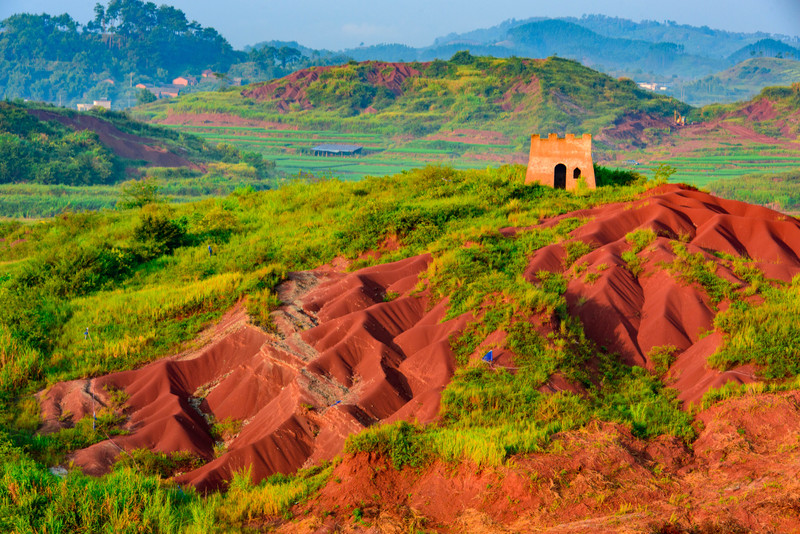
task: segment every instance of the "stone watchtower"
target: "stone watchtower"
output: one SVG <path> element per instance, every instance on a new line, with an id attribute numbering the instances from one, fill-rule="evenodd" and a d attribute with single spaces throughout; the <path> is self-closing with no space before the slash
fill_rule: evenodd
<path id="1" fill-rule="evenodd" d="M 527 184 L 537 183 L 560 189 L 572 190 L 576 188 L 578 178 L 583 178 L 587 186 L 592 189 L 596 188 L 591 147 L 591 134 L 585 134 L 581 137 L 576 138 L 574 134 L 566 134 L 565 138 L 559 138 L 557 134 L 552 133 L 546 138 L 542 138 L 538 135 L 532 135 L 530 153 L 525 182 Z"/>

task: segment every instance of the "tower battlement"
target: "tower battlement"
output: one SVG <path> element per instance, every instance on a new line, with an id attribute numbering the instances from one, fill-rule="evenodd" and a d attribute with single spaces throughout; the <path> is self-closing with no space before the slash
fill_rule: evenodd
<path id="1" fill-rule="evenodd" d="M 556 133 L 551 133 L 545 138 L 535 134 L 531 136 L 531 143 L 529 159 L 526 175 L 526 184 L 537 183 L 556 188 L 571 190 L 576 188 L 580 179 L 585 180 L 586 185 L 592 189 L 596 187 L 591 148 L 592 134 L 585 134 L 578 136 L 567 134 L 562 139 Z"/>

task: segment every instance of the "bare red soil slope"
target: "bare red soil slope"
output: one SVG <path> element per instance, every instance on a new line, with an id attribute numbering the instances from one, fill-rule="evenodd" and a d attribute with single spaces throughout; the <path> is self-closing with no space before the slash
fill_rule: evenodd
<path id="1" fill-rule="evenodd" d="M 714 534 L 797 532 L 800 527 L 800 484 L 798 477 L 800 430 L 800 392 L 775 395 L 755 395 L 733 399 L 698 414 L 704 428 L 690 448 L 675 438 L 662 437 L 651 441 L 636 439 L 627 428 L 613 424 L 591 424 L 583 430 L 558 433 L 546 451 L 517 458 L 503 466 L 491 467 L 437 462 L 420 469 L 394 470 L 386 459 L 361 453 L 346 459 L 336 467 L 331 480 L 310 502 L 294 507 L 295 521 L 285 523 L 276 531 L 286 533 L 339 532 L 413 532 L 418 530 L 459 533 L 599 533 Z M 355 508 L 360 510 L 363 524 L 352 521 Z"/>
<path id="2" fill-rule="evenodd" d="M 100 406 L 108 402 L 109 392 L 120 388 L 129 394 L 130 419 L 125 427 L 131 434 L 112 438 L 75 453 L 72 461 L 89 473 L 105 473 L 121 450 L 143 448 L 165 452 L 190 451 L 208 462 L 199 469 L 181 475 L 177 480 L 204 489 L 217 489 L 237 471 L 249 466 L 256 481 L 277 472 L 291 473 L 308 462 L 329 459 L 340 453 L 347 436 L 379 421 L 401 418 L 429 422 L 438 414 L 440 392 L 452 377 L 454 365 L 448 342 L 449 333 L 462 327 L 463 319 L 440 323 L 446 309 L 441 304 L 429 310 L 426 297 L 408 296 L 431 258 L 421 255 L 393 264 L 367 268 L 351 275 L 329 271 L 296 272 L 279 289 L 279 297 L 286 303 L 275 316 L 277 332 L 269 334 L 249 324 L 241 308 L 230 314 L 218 325 L 214 341 L 199 351 L 155 362 L 138 370 L 118 373 L 95 379 L 58 384 L 47 392 L 42 413 L 51 426 L 68 411 L 78 418 L 91 412 L 92 396 Z M 216 456 L 209 421 L 211 414 L 216 422 L 229 419 L 241 422 L 241 431 L 226 443 L 225 452 Z M 384 302 L 386 295 L 400 294 L 398 298 Z"/>
<path id="3" fill-rule="evenodd" d="M 619 354 L 624 363 L 653 368 L 651 353 L 655 347 L 675 346 L 677 359 L 670 369 L 670 384 L 679 390 L 679 399 L 696 403 L 709 388 L 718 387 L 729 381 L 750 382 L 755 371 L 749 366 L 724 371 L 708 368 L 706 361 L 722 342 L 719 334 L 705 335 L 713 331 L 713 320 L 718 310 L 728 305 L 726 301 L 714 302 L 698 283 L 688 282 L 672 244 L 682 242 L 689 254 L 700 254 L 716 276 L 740 286 L 748 284 L 733 273 L 730 263 L 712 252 L 749 258 L 767 277 L 787 282 L 800 271 L 800 223 L 795 219 L 763 207 L 722 199 L 677 185 L 671 185 L 652 190 L 648 196 L 632 203 L 606 205 L 594 209 L 571 213 L 548 222 L 554 224 L 566 217 L 582 217 L 588 222 L 572 232 L 570 240 L 540 249 L 531 259 L 525 275 L 534 282 L 538 271 L 565 272 L 569 280 L 567 298 L 571 312 L 581 318 L 586 334 L 599 346 Z M 653 230 L 658 237 L 636 255 L 642 271 L 636 275 L 622 254 L 633 250 L 626 234 L 643 229 Z M 565 269 L 566 248 L 574 241 L 582 241 L 593 250 L 577 259 L 569 269 Z"/>
<path id="4" fill-rule="evenodd" d="M 78 114 L 73 116 L 69 116 L 43 110 L 32 109 L 28 112 L 41 120 L 50 121 L 56 121 L 75 130 L 91 130 L 97 133 L 99 140 L 119 157 L 132 160 L 144 160 L 151 164 L 162 167 L 187 167 L 196 168 L 197 166 L 185 158 L 168 150 L 153 140 L 123 132 L 110 123 L 89 115 Z"/>

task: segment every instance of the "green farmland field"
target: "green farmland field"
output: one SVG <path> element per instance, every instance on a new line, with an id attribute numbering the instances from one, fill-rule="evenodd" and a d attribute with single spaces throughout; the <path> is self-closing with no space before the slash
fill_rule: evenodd
<path id="1" fill-rule="evenodd" d="M 227 143 L 242 149 L 260 153 L 276 164 L 276 170 L 290 176 L 300 176 L 309 174 L 334 177 L 346 180 L 357 180 L 369 175 L 382 176 L 423 167 L 429 164 L 444 164 L 459 169 L 482 168 L 513 162 L 516 155 L 519 160 L 519 151 L 512 145 L 494 145 L 456 141 L 429 140 L 385 137 L 373 134 L 341 133 L 316 130 L 295 130 L 229 126 L 196 126 L 183 125 L 170 127 L 202 137 L 213 143 Z M 311 148 L 322 143 L 358 144 L 364 147 L 364 154 L 354 157 L 325 157 L 311 155 Z M 490 153 L 496 161 L 489 162 L 474 155 Z"/>

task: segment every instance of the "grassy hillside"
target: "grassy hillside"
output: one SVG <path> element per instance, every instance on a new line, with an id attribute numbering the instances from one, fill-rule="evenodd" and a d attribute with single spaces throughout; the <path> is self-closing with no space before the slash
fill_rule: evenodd
<path id="1" fill-rule="evenodd" d="M 297 157 L 325 138 L 325 132 L 334 137 L 355 136 L 354 142 L 365 145 L 373 156 L 391 159 L 403 154 L 456 157 L 451 163 L 467 162 L 481 167 L 487 161 L 518 161 L 525 157 L 531 133 L 571 132 L 596 134 L 595 149 L 599 155 L 613 148 L 657 139 L 665 133 L 674 109 L 684 112 L 690 108 L 676 100 L 641 90 L 631 80 L 617 80 L 572 61 L 555 58 L 544 60 L 502 59 L 477 57 L 461 52 L 448 61 L 400 64 L 369 62 L 305 70 L 268 83 L 251 86 L 243 91 L 183 96 L 171 102 L 158 102 L 137 108 L 132 115 L 143 120 L 202 126 L 202 114 L 229 115 L 274 129 L 282 128 L 282 136 L 291 134 L 292 129 L 320 133 L 283 149 L 262 143 L 263 154 Z M 613 138 L 603 134 L 633 116 L 650 123 L 654 127 Z M 241 142 L 258 142 L 258 133 L 242 132 Z M 491 132 L 486 141 L 468 132 L 476 130 Z"/>
<path id="2" fill-rule="evenodd" d="M 189 347 L 199 331 L 243 297 L 253 317 L 265 317 L 276 302 L 274 290 L 288 272 L 316 267 L 341 255 L 356 260 L 352 268 L 429 253 L 433 259 L 419 286 L 436 301 L 448 297 L 448 318 L 469 312 L 475 319 L 451 343 L 459 368 L 442 397 L 442 422 L 425 429 L 405 423 L 378 427 L 349 441 L 347 455 L 367 453 L 388 459 L 389 469 L 418 468 L 439 457 L 451 471 L 461 464 L 479 470 L 502 465 L 514 466 L 532 452 L 559 455 L 564 442 L 550 439 L 557 432 L 579 429 L 590 436 L 597 422 L 614 422 L 658 448 L 693 441 L 699 428 L 664 383 L 663 371 L 672 364 L 670 347 L 655 347 L 649 354 L 658 367 L 651 371 L 623 364 L 607 348 L 595 346 L 585 335 L 583 323 L 567 311 L 584 305 L 567 302 L 567 283 L 592 284 L 610 266 L 572 263 L 592 252 L 591 244 L 569 239 L 569 232 L 592 223 L 592 218 L 570 217 L 535 227 L 542 219 L 577 210 L 632 200 L 653 186 L 634 175 L 598 170 L 600 179 L 630 183 L 574 193 L 523 185 L 524 167 L 469 172 L 432 167 L 391 177 L 353 182 L 296 183 L 270 192 L 241 191 L 222 199 L 172 206 L 153 204 L 126 210 L 66 215 L 34 224 L 15 222 L 0 223 L 0 385 L 0 529 L 14 531 L 98 531 L 113 525 L 117 531 L 204 532 L 260 528 L 327 484 L 343 483 L 327 463 L 253 484 L 245 472 L 235 476 L 227 493 L 202 496 L 165 479 L 200 459 L 141 450 L 120 458 L 111 474 L 95 479 L 74 470 L 62 476 L 47 469 L 63 462 L 66 454 L 117 434 L 126 416 L 124 395 L 68 428 L 45 435 L 35 433 L 41 420 L 35 392 L 56 382 L 133 368 Z M 757 291 L 770 304 L 766 312 L 780 314 L 784 306 L 797 306 L 796 285 L 765 281 L 748 259 L 718 256 L 749 284 L 738 287 L 710 272 L 704 255 L 686 252 L 685 236 L 658 236 L 651 228 L 624 235 L 626 272 L 641 274 L 647 247 L 667 239 L 678 256 L 670 267 L 688 286 L 698 287 L 711 298 L 736 300 L 720 325 L 729 333 L 756 317 L 746 298 Z M 501 330 L 520 367 L 514 373 L 467 364 L 467 356 Z M 523 277 L 532 253 L 564 241 L 566 274 L 538 273 L 535 283 Z M 799 370 L 794 357 L 781 357 L 763 364 L 775 377 L 794 376 Z M 543 393 L 541 388 L 554 374 L 581 385 L 578 392 Z M 545 337 L 526 319 L 547 316 L 555 327 Z M 774 336 L 755 327 L 761 339 L 773 339 L 775 347 L 788 341 L 795 328 Z M 773 356 L 773 344 L 745 352 L 755 361 Z M 709 396 L 708 403 L 745 392 L 729 388 Z M 522 229 L 512 237 L 497 230 L 510 226 Z M 795 381 L 777 381 L 776 388 L 794 387 Z M 381 249 L 380 260 L 361 254 Z M 743 358 L 734 345 L 731 361 Z M 790 372 L 776 365 L 791 362 Z"/>

